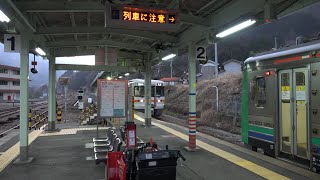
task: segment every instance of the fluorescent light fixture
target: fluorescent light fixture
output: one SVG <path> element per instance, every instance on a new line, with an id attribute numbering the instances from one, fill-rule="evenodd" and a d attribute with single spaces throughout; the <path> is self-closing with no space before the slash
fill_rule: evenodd
<path id="1" fill-rule="evenodd" d="M 95 65 L 95 56 L 93 55 L 88 55 L 84 56 L 80 56 L 66 57 L 57 57 L 56 59 L 56 63 L 59 64 L 65 64 L 82 65 Z"/>
<path id="2" fill-rule="evenodd" d="M 129 73 L 125 73 L 125 76 L 129 76 L 131 74 Z"/>
<path id="3" fill-rule="evenodd" d="M 0 9 L 0 21 L 3 22 L 9 22 L 10 20 Z"/>
<path id="4" fill-rule="evenodd" d="M 44 56 L 47 54 L 40 48 L 38 46 L 35 50 L 39 55 Z"/>
<path id="5" fill-rule="evenodd" d="M 170 54 L 162 58 L 163 62 L 164 61 L 168 60 L 176 56 L 176 54 Z"/>
<path id="6" fill-rule="evenodd" d="M 107 77 L 107 80 L 112 80 L 112 78 L 111 77 Z"/>
<path id="7" fill-rule="evenodd" d="M 243 22 L 228 29 L 222 32 L 217 34 L 216 37 L 221 38 L 225 37 L 236 32 L 248 27 L 256 23 L 256 20 L 250 19 L 248 20 L 247 20 Z"/>
<path id="8" fill-rule="evenodd" d="M 123 78 L 123 76 L 119 76 L 119 79 Z"/>

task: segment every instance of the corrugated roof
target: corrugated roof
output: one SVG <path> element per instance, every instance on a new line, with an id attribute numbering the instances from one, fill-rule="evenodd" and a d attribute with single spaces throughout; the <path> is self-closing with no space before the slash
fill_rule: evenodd
<path id="1" fill-rule="evenodd" d="M 177 77 L 163 77 L 165 78 L 161 78 L 160 80 L 166 82 L 178 81 L 180 79 Z"/>

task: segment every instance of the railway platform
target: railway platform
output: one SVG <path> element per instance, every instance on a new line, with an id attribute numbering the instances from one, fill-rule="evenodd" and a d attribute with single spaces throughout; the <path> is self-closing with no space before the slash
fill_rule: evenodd
<path id="1" fill-rule="evenodd" d="M 177 170 L 177 180 L 200 180 L 223 179 L 320 179 L 320 175 L 314 173 L 301 167 L 251 151 L 247 149 L 215 138 L 198 132 L 197 146 L 200 148 L 195 152 L 189 152 L 184 149 L 188 140 L 187 129 L 177 125 L 153 119 L 152 120 L 153 125 L 149 128 L 143 126 L 143 114 L 136 112 L 135 121 L 137 125 L 137 136 L 147 143 L 150 137 L 161 147 L 168 145 L 170 149 L 180 150 L 187 160 L 182 162 L 178 161 Z M 41 130 L 32 131 L 29 135 L 30 141 L 29 155 L 34 158 L 33 162 L 28 164 L 13 164 L 14 160 L 19 154 L 19 149 L 17 144 L 11 147 L 0 155 L 0 179 L 12 180 L 21 179 L 31 180 L 45 179 L 49 180 L 58 179 L 105 179 L 105 166 L 102 164 L 96 165 L 93 157 L 92 138 L 96 136 L 96 126 L 78 126 L 75 124 L 69 124 L 64 127 L 62 123 L 59 132 L 48 133 Z M 107 128 L 99 128 L 100 134 Z"/>

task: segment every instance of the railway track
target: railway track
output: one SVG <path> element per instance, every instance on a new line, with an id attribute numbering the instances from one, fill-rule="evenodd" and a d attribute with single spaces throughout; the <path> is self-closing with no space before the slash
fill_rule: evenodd
<path id="1" fill-rule="evenodd" d="M 46 124 L 45 123 L 47 119 L 48 121 L 48 117 L 47 112 L 48 114 L 47 106 L 47 102 L 41 103 L 42 106 L 39 106 L 39 104 L 35 105 L 37 107 L 33 109 L 35 110 L 33 111 L 38 111 L 38 114 L 32 117 L 31 121 L 32 123 L 31 127 L 28 128 L 33 129 L 41 128 L 38 126 Z M 4 126 L 9 127 L 4 130 L 4 131 L 0 133 L 0 138 L 4 136 L 10 132 L 15 129 L 17 129 L 21 126 L 19 124 L 15 123 L 13 123 L 17 121 L 12 120 L 12 122 L 7 124 L 4 124 L 1 126 L 6 125 Z M 67 102 L 67 105 L 73 102 L 74 104 L 75 100 L 74 99 Z M 39 112 L 39 110 L 44 109 L 42 108 L 46 108 L 46 110 Z M 65 107 L 63 106 L 65 105 L 58 106 L 62 108 Z M 19 114 L 20 110 L 18 110 L 18 112 Z M 18 113 L 17 112 L 13 112 L 16 113 Z M 16 118 L 19 119 L 19 118 L 20 117 Z M 1 120 L 0 122 L 1 124 Z"/>
<path id="2" fill-rule="evenodd" d="M 15 112 L 19 110 L 20 110 L 20 105 L 16 105 L 15 107 L 4 108 L 0 109 L 0 121 L 2 117 L 5 117 L 5 115 L 11 112 L 15 111 Z M 40 105 L 46 102 L 47 101 L 43 101 L 43 100 L 41 101 L 30 101 L 30 105 L 31 107 L 36 105 Z"/>
<path id="3" fill-rule="evenodd" d="M 0 113 L 0 121 L 0 125 L 1 123 L 2 122 L 4 121 L 1 121 L 2 120 L 7 117 L 9 118 L 14 115 L 18 114 L 18 116 L 20 112 L 20 108 L 18 107 L 12 110 L 5 111 Z M 44 106 L 48 104 L 47 102 L 42 102 L 42 103 L 31 105 L 30 106 L 31 109 L 37 109 L 38 106 L 38 108 Z"/>

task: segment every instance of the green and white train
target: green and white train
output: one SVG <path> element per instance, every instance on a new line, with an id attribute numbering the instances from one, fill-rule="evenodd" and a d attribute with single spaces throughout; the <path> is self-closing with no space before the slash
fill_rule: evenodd
<path id="1" fill-rule="evenodd" d="M 245 61 L 243 83 L 242 106 L 242 141 L 256 150 L 259 148 L 263 149 L 265 154 L 270 156 L 289 159 L 289 160 L 305 164 L 311 169 L 316 172 L 320 172 L 320 40 L 299 44 L 293 47 L 289 47 L 260 54 L 249 58 Z"/>

